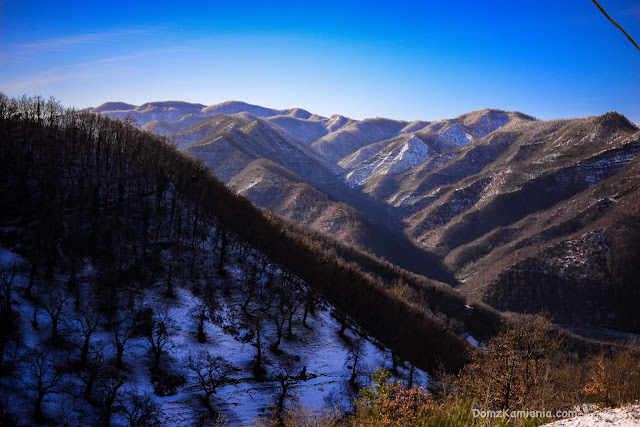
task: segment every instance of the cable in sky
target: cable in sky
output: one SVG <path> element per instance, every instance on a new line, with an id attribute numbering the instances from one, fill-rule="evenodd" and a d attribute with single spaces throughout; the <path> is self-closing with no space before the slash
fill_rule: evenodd
<path id="1" fill-rule="evenodd" d="M 596 0 L 592 0 L 592 1 L 600 10 L 619 30 L 623 32 L 626 36 L 637 49 L 640 50 L 640 47 L 626 31 L 614 20 L 610 17 L 604 9 Z"/>

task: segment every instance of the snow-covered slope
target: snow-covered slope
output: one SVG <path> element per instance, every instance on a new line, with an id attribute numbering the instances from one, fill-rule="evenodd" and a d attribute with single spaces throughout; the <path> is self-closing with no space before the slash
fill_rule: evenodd
<path id="1" fill-rule="evenodd" d="M 407 181 L 412 181 L 435 169 L 444 161 L 456 156 L 455 152 L 463 150 L 474 141 L 504 127 L 511 127 L 534 120 L 519 113 L 511 113 L 495 110 L 482 110 L 450 119 L 434 122 L 413 122 L 406 125 L 401 131 L 399 136 L 367 145 L 340 160 L 338 164 L 347 171 L 346 180 L 351 187 L 355 187 L 375 198 L 381 200 L 392 206 L 405 205 L 410 201 L 424 200 L 424 192 L 430 189 L 420 185 L 418 194 L 407 192 Z M 419 204 L 413 209 L 418 210 Z"/>
<path id="2" fill-rule="evenodd" d="M 123 357 L 125 371 L 112 373 L 127 382 L 117 393 L 123 406 L 128 408 L 127 393 L 147 396 L 157 408 L 158 421 L 163 425 L 192 425 L 207 414 L 201 402 L 203 394 L 199 389 L 197 373 L 187 367 L 201 353 L 221 358 L 232 367 L 210 399 L 212 408 L 222 416 L 221 420 L 232 425 L 253 425 L 258 418 L 269 418 L 280 389 L 277 376 L 283 373 L 291 376 L 291 387 L 286 398 L 286 406 L 290 408 L 293 397 L 313 411 L 321 411 L 326 404 L 348 407 L 356 391 L 348 382 L 352 371 L 354 345 L 358 345 L 358 385 L 366 385 L 366 374 L 382 367 L 392 368 L 391 354 L 380 342 L 367 336 L 366 331 L 353 324 L 342 338 L 338 333 L 340 326 L 330 305 L 320 302 L 308 317 L 306 326 L 294 319 L 291 338 L 286 333 L 277 351 L 268 348 L 277 338 L 276 324 L 265 319 L 262 325 L 261 334 L 264 356 L 265 376 L 257 379 L 252 373 L 256 354 L 255 329 L 241 320 L 246 280 L 256 274 L 249 268 L 251 259 L 265 255 L 253 251 L 249 258 L 235 250 L 229 255 L 228 276 L 215 278 L 218 288 L 215 313 L 204 324 L 205 344 L 196 340 L 194 315 L 206 302 L 202 293 L 205 283 L 176 283 L 175 298 L 166 298 L 163 287 L 153 286 L 140 290 L 131 309 L 133 318 L 147 308 L 156 313 L 166 313 L 167 325 L 170 330 L 163 357 L 165 374 L 179 382 L 166 388 L 170 381 L 153 378 L 149 368 L 151 361 L 149 343 L 146 337 L 134 335 L 128 340 Z M 33 405 L 31 396 L 32 358 L 40 352 L 47 355 L 47 376 L 67 362 L 77 368 L 77 376 L 70 371 L 61 375 L 58 385 L 43 403 L 43 412 L 53 425 L 93 425 L 99 418 L 99 412 L 85 400 L 78 396 L 86 387 L 85 378 L 78 365 L 79 352 L 74 351 L 73 343 L 82 340 L 83 311 L 75 312 L 70 301 L 64 304 L 64 324 L 60 338 L 66 345 L 55 348 L 47 344 L 51 328 L 51 319 L 46 310 L 21 297 L 15 300 L 23 345 L 15 349 L 15 369 L 8 378 L 3 378 L 0 395 L 11 400 L 11 407 L 4 409 L 27 426 L 33 419 Z M 91 337 L 91 359 L 96 351 L 106 361 L 115 360 L 114 332 L 98 327 Z M 87 263 L 78 276 L 85 285 L 85 292 L 77 297 L 91 305 L 90 285 L 98 279 L 97 269 Z M 275 274 L 276 280 L 282 273 L 276 264 L 266 264 L 267 268 L 261 275 L 264 287 L 269 275 Z M 20 257 L 0 246 L 2 266 L 10 262 L 21 262 Z M 112 415 L 112 425 L 128 425 L 125 412 L 118 409 Z M 428 376 L 415 368 L 411 374 L 414 383 L 427 385 Z M 15 280 L 16 289 L 22 291 L 30 279 L 20 273 Z M 408 379 L 410 366 L 401 364 L 396 378 L 404 381 Z M 96 397 L 108 383 L 106 379 L 98 377 L 94 390 Z M 258 311 L 257 302 L 249 304 L 249 311 Z M 54 281 L 66 281 L 69 277 L 55 277 Z M 38 328 L 31 326 L 35 318 Z M 244 262 L 233 261 L 242 258 Z"/>
<path id="3" fill-rule="evenodd" d="M 382 175 L 394 175 L 412 169 L 427 160 L 429 156 L 430 149 L 421 139 L 414 135 L 411 135 L 403 141 L 393 144 L 389 144 L 372 156 L 363 161 L 359 162 L 357 167 L 346 175 L 347 182 L 353 187 L 364 184 L 369 180 Z M 359 157 L 364 157 L 363 150 L 369 146 L 361 149 L 353 155 L 353 160 L 345 162 L 345 164 L 353 163 L 353 161 Z"/>

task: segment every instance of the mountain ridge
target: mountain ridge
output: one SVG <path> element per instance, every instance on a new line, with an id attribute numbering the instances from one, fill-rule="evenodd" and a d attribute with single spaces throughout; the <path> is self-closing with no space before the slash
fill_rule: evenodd
<path id="1" fill-rule="evenodd" d="M 506 310 L 531 311 L 524 306 L 505 302 L 511 291 L 518 293 L 527 273 L 507 273 L 517 263 L 521 272 L 540 262 L 522 263 L 522 252 L 528 257 L 546 257 L 565 240 L 573 239 L 586 248 L 590 243 L 562 231 L 560 223 L 550 228 L 537 217 L 553 223 L 562 208 L 566 225 L 572 220 L 574 232 L 599 232 L 595 209 L 577 209 L 571 200 L 588 200 L 589 191 L 603 192 L 601 182 L 612 182 L 639 162 L 640 133 L 632 122 L 616 112 L 585 118 L 540 121 L 524 113 L 488 108 L 437 121 L 407 121 L 379 118 L 356 120 L 336 115 L 326 118 L 298 109 L 275 110 L 238 102 L 228 102 L 205 108 L 215 117 L 197 114 L 173 120 L 175 113 L 164 111 L 164 123 L 147 121 L 144 126 L 175 140 L 182 150 L 202 159 L 223 181 L 260 206 L 325 233 L 333 233 L 342 240 L 383 257 L 406 268 L 459 287 L 463 293 Z M 636 330 L 640 326 L 600 319 L 598 324 Z M 613 281 L 628 280 L 608 273 L 602 292 L 609 292 Z M 628 178 L 623 185 L 615 185 L 617 193 L 634 194 Z M 397 243 L 405 249 L 384 250 L 384 241 Z M 618 209 L 603 227 L 613 227 Z M 139 114 L 159 116 L 158 107 Z M 518 285 L 504 285 L 507 276 Z M 566 314 L 556 307 L 558 317 L 566 319 Z M 596 200 L 589 199 L 588 206 L 598 206 Z M 483 272 L 492 263 L 500 267 Z M 633 208 L 624 215 L 635 215 Z M 526 233 L 517 230 L 525 226 Z"/>

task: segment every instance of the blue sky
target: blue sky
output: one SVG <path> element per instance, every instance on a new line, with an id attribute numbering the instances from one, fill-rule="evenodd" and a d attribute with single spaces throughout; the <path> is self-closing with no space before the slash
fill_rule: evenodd
<path id="1" fill-rule="evenodd" d="M 127 2 L 0 1 L 0 91 L 10 96 L 29 95 L 56 96 L 64 105 L 82 108 L 116 100 L 137 104 L 157 100 L 183 100 L 211 105 L 227 100 L 239 100 L 277 108 L 300 107 L 322 115 L 343 114 L 354 118 L 379 117 L 434 120 L 488 107 L 522 111 L 543 119 L 596 115 L 615 109 L 640 124 L 640 52 L 587 0 L 519 2 L 510 1 L 378 2 L 267 2 L 235 1 L 215 2 Z M 640 3 L 636 0 L 600 0 L 601 5 L 640 42 Z"/>

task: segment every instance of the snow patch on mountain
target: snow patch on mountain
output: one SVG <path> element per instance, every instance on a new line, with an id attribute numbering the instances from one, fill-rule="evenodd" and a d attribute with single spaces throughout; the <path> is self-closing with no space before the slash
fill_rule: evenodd
<path id="1" fill-rule="evenodd" d="M 382 175 L 390 175 L 400 173 L 411 169 L 429 159 L 429 150 L 426 144 L 413 134 L 405 143 L 387 152 L 381 151 L 373 157 L 369 159 L 365 165 L 347 174 L 346 178 L 346 182 L 351 186 L 361 185 L 372 178 Z"/>
<path id="2" fill-rule="evenodd" d="M 400 207 L 406 206 L 416 201 L 418 198 L 411 193 L 403 192 L 394 194 L 391 198 L 387 200 L 387 203 L 397 208 Z"/>
<path id="3" fill-rule="evenodd" d="M 425 143 L 415 136 L 411 136 L 403 146 L 397 156 L 390 162 L 388 166 L 384 171 L 385 173 L 392 174 L 400 173 L 413 168 L 427 160 L 429 156 L 429 150 Z"/>
<path id="4" fill-rule="evenodd" d="M 508 180 L 510 174 L 514 173 L 513 172 L 511 167 L 507 167 L 494 174 L 491 181 L 482 194 L 477 204 L 480 206 L 484 205 L 490 200 L 491 200 L 500 193 Z"/>
<path id="5" fill-rule="evenodd" d="M 336 163 L 341 159 L 353 153 L 359 149 L 372 143 L 392 138 L 398 136 L 407 123 L 405 122 L 381 118 L 367 119 L 342 126 L 339 130 L 330 133 L 312 144 L 312 148 L 326 158 Z"/>
<path id="6" fill-rule="evenodd" d="M 452 146 L 457 147 L 467 144 L 478 138 L 485 136 L 508 123 L 511 120 L 509 114 L 501 111 L 489 110 L 484 112 L 475 112 L 463 117 L 461 123 L 456 123 L 452 124 L 437 133 L 439 136 Z"/>
<path id="7" fill-rule="evenodd" d="M 470 135 L 465 127 L 458 125 L 452 125 L 439 134 L 442 138 L 452 145 L 456 147 L 466 144 L 474 138 Z"/>
<path id="8" fill-rule="evenodd" d="M 364 162 L 373 156 L 388 145 L 390 143 L 386 140 L 368 145 L 360 149 L 354 153 L 342 159 L 338 163 L 338 165 L 345 169 L 349 170 L 356 169 L 358 165 Z"/>
<path id="9" fill-rule="evenodd" d="M 547 259 L 547 264 L 548 268 L 556 273 L 559 277 L 564 277 L 576 280 L 580 280 L 588 277 L 594 277 L 604 280 L 606 274 L 599 267 L 606 265 L 606 259 L 609 248 L 606 241 L 605 229 L 585 233 L 578 238 L 562 242 L 557 245 L 555 253 Z"/>

